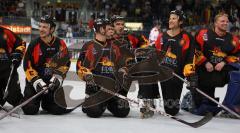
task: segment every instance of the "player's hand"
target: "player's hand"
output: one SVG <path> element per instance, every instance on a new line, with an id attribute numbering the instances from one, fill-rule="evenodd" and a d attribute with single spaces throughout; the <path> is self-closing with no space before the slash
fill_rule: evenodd
<path id="1" fill-rule="evenodd" d="M 206 68 L 208 72 L 212 72 L 214 69 L 213 65 L 209 62 L 208 61 L 205 65 L 205 69 Z"/>
<path id="2" fill-rule="evenodd" d="M 62 76 L 61 76 L 57 74 L 53 74 L 52 78 L 50 80 L 49 89 L 51 90 L 55 90 L 59 88 L 60 87 L 61 87 L 63 80 Z"/>
<path id="3" fill-rule="evenodd" d="M 224 63 L 223 61 L 219 63 L 215 66 L 215 70 L 217 71 L 221 71 L 225 65 L 225 61 Z"/>

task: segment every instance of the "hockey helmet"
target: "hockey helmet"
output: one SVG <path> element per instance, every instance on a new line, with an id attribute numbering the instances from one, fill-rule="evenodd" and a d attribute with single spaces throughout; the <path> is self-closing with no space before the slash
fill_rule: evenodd
<path id="1" fill-rule="evenodd" d="M 94 23 L 94 30 L 95 32 L 99 32 L 100 28 L 101 27 L 105 27 L 103 26 L 110 25 L 111 24 L 109 20 L 110 19 L 107 19 L 99 18 L 95 20 Z"/>
<path id="2" fill-rule="evenodd" d="M 40 22 L 46 23 L 50 24 L 50 27 L 56 27 L 56 25 L 54 21 L 56 20 L 52 17 L 48 15 L 45 15 L 40 18 Z"/>
<path id="3" fill-rule="evenodd" d="M 123 17 L 119 15 L 114 15 L 110 18 L 110 22 L 113 24 L 116 20 L 120 20 L 124 21 L 124 17 Z"/>
<path id="4" fill-rule="evenodd" d="M 174 10 L 170 12 L 170 16 L 172 14 L 178 15 L 176 16 L 179 16 L 179 20 L 182 21 L 183 21 L 187 18 L 186 17 L 183 11 L 178 10 Z"/>

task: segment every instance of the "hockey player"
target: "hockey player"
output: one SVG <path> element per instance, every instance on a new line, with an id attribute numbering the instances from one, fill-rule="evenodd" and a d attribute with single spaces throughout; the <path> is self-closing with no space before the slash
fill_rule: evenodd
<path id="1" fill-rule="evenodd" d="M 89 97 L 97 93 L 100 89 L 100 87 L 96 85 L 91 83 L 87 77 L 92 74 L 97 75 L 105 76 L 111 78 L 115 80 L 114 71 L 119 69 L 115 68 L 117 64 L 122 57 L 120 50 L 117 45 L 107 42 L 107 38 L 110 39 L 113 34 L 113 28 L 108 20 L 102 19 L 96 19 L 94 23 L 95 37 L 93 40 L 84 44 L 81 50 L 79 58 L 77 62 L 77 73 L 81 79 L 87 82 L 86 87 L 86 97 Z M 107 109 L 116 117 L 126 117 L 130 110 L 128 101 L 121 99 L 117 97 L 112 97 L 112 98 L 104 102 L 88 107 L 83 107 L 83 111 L 87 116 L 95 118 L 101 117 L 105 110 Z M 118 92 L 122 94 L 121 90 Z"/>
<path id="2" fill-rule="evenodd" d="M 164 51 L 166 52 L 165 57 L 162 62 L 161 65 L 166 66 L 174 70 L 174 72 L 182 77 L 186 77 L 191 83 L 190 89 L 196 87 L 197 80 L 196 79 L 194 65 L 193 61 L 194 55 L 194 41 L 192 36 L 188 33 L 182 29 L 185 17 L 183 12 L 178 10 L 175 10 L 170 12 L 169 21 L 169 30 L 159 35 L 157 40 L 155 44 L 156 49 L 159 51 Z M 163 98 L 165 112 L 171 115 L 176 115 L 179 111 L 180 110 L 179 105 L 179 101 L 181 94 L 183 86 L 183 82 L 174 76 L 173 78 L 161 83 L 161 86 Z M 159 93 L 157 89 L 154 90 L 157 92 L 145 93 L 145 97 L 158 98 Z"/>
<path id="3" fill-rule="evenodd" d="M 17 69 L 20 65 L 24 54 L 26 46 L 24 41 L 11 31 L 5 28 L 1 27 L 0 28 L 0 74 L 1 72 L 0 79 L 0 105 L 4 105 L 6 101 L 12 105 L 17 106 L 21 100 L 23 96 L 22 97 L 21 91 L 18 74 Z M 8 88 L 6 88 L 9 76 L 10 80 Z M 13 73 L 10 75 L 11 69 L 13 69 Z M 3 98 L 4 96 L 5 94 L 5 99 Z"/>
<path id="4" fill-rule="evenodd" d="M 135 49 L 136 48 L 143 48 L 147 47 L 149 43 L 145 36 L 143 35 L 139 35 L 131 33 L 125 31 L 125 18 L 121 16 L 117 15 L 113 15 L 110 20 L 113 26 L 115 33 L 113 36 L 114 38 L 114 43 L 121 47 L 125 47 L 131 50 Z"/>
<path id="5" fill-rule="evenodd" d="M 199 78 L 199 89 L 200 89 L 213 98 L 217 99 L 214 95 L 216 87 L 222 87 L 229 82 L 229 72 L 235 69 L 228 64 L 239 61 L 239 51 L 238 47 L 239 43 L 239 39 L 227 32 L 228 22 L 229 24 L 228 15 L 221 12 L 215 16 L 214 21 L 214 27 L 209 29 L 202 29 L 197 33 L 195 37 L 197 44 L 197 49 L 198 49 L 196 53 L 197 57 L 196 64 L 198 67 L 197 71 Z M 196 108 L 194 113 L 200 115 L 204 115 L 205 113 L 210 111 L 216 114 L 219 110 L 216 105 L 205 98 L 199 94 L 195 93 L 193 96 Z"/>
<path id="6" fill-rule="evenodd" d="M 54 101 L 54 91 L 57 89 L 61 89 L 63 81 L 69 68 L 70 61 L 65 65 L 61 65 L 54 69 L 52 68 L 57 66 L 56 65 L 51 58 L 55 57 L 57 53 L 60 58 L 68 55 L 68 51 L 65 42 L 57 37 L 53 35 L 56 25 L 51 17 L 47 15 L 41 17 L 39 28 L 40 37 L 34 40 L 29 44 L 24 60 L 24 68 L 26 76 L 26 86 L 24 92 L 24 100 L 28 99 L 34 95 L 38 92 L 44 89 L 48 89 L 45 94 L 33 100 L 22 108 L 25 115 L 34 115 L 38 113 L 40 107 L 40 103 L 43 110 L 51 114 L 59 115 L 67 113 L 73 110 L 68 110 L 61 107 L 57 105 Z"/>
<path id="7" fill-rule="evenodd" d="M 149 46 L 149 42 L 148 41 L 145 37 L 144 35 L 138 35 L 130 33 L 124 31 L 125 23 L 125 19 L 122 17 L 118 15 L 113 15 L 111 18 L 111 22 L 113 26 L 115 31 L 114 38 L 113 42 L 119 46 L 122 47 L 124 47 L 131 52 L 134 53 L 134 50 L 138 48 L 146 48 Z M 156 89 L 158 85 L 156 83 L 154 84 L 140 84 L 139 87 L 138 98 L 143 99 L 144 104 L 150 104 L 148 100 L 141 94 L 146 92 L 144 91 L 154 91 L 155 87 Z M 147 117 L 145 116 L 148 115 L 149 110 L 148 112 L 145 108 L 140 108 L 141 118 Z M 137 55 L 135 55 L 138 59 L 139 62 L 140 60 L 141 62 L 142 58 L 141 54 L 135 53 Z M 129 59 L 128 62 L 129 65 L 136 63 L 134 59 Z M 130 88 L 127 87 L 130 87 L 131 84 L 128 85 L 130 86 L 124 86 L 127 88 L 125 88 L 126 90 Z M 150 98 L 152 97 L 147 97 Z M 127 95 L 126 93 L 125 95 Z M 138 58 L 139 57 L 141 58 Z M 152 112 L 151 113 L 152 115 Z"/>

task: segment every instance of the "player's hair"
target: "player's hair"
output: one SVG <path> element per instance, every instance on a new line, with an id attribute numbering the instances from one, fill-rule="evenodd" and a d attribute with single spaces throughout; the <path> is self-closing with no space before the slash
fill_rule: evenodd
<path id="1" fill-rule="evenodd" d="M 227 16 L 229 15 L 224 12 L 219 12 L 214 18 L 214 24 L 218 19 L 219 18 L 223 16 L 229 17 Z"/>

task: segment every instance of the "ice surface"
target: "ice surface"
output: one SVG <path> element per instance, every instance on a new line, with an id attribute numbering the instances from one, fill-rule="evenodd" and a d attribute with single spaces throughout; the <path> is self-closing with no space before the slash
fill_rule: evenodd
<path id="1" fill-rule="evenodd" d="M 8 116 L 4 119 L 0 121 L 0 133 L 94 133 L 158 133 L 188 133 L 192 132 L 196 133 L 200 132 L 211 133 L 220 133 L 239 132 L 240 128 L 240 122 L 239 120 L 220 118 L 213 118 L 213 120 L 201 127 L 196 129 L 192 128 L 173 120 L 172 119 L 155 114 L 153 118 L 145 119 L 139 119 L 139 108 L 135 105 L 131 104 L 131 110 L 129 116 L 126 118 L 114 118 L 107 110 L 101 118 L 89 118 L 84 114 L 82 113 L 81 108 L 76 109 L 75 111 L 71 113 L 66 115 L 58 116 L 46 114 L 42 114 L 31 116 L 21 115 L 20 119 Z M 65 80 L 64 85 L 74 85 L 74 90 L 71 96 L 77 99 L 84 97 L 84 82 L 80 82 L 75 76 L 75 80 Z M 178 117 L 188 121 L 193 122 L 201 118 L 201 117 L 192 115 L 186 112 L 181 111 L 178 116 Z M 132 84 L 131 91 L 128 96 L 129 97 L 136 99 L 137 92 L 137 88 L 135 84 Z M 220 96 L 222 99 L 225 94 L 226 90 L 226 85 L 224 88 L 220 88 L 216 89 L 216 96 Z M 22 69 L 23 68 L 19 68 L 20 78 L 20 82 L 23 89 L 25 82 L 25 75 Z M 70 70 L 75 72 L 75 63 L 72 63 Z M 182 95 L 186 93 L 186 89 L 184 89 Z M 4 113 L 1 110 L 0 114 Z"/>

